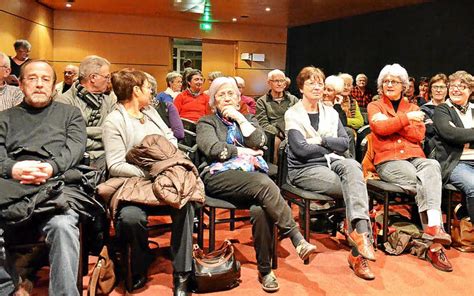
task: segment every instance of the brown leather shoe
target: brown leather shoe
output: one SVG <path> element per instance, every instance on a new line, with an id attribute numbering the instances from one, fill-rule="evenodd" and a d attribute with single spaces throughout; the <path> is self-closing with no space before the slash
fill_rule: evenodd
<path id="1" fill-rule="evenodd" d="M 427 226 L 424 231 L 424 232 L 422 236 L 423 239 L 431 240 L 435 243 L 439 243 L 443 245 L 448 246 L 451 244 L 451 236 L 445 232 L 443 228 L 439 226 Z"/>
<path id="2" fill-rule="evenodd" d="M 356 275 L 361 278 L 367 280 L 372 280 L 376 277 L 375 276 L 371 270 L 367 259 L 363 258 L 361 255 L 355 256 L 352 255 L 352 252 L 349 252 L 348 261 L 349 265 Z"/>
<path id="3" fill-rule="evenodd" d="M 426 258 L 436 269 L 447 272 L 452 272 L 453 268 L 445 253 L 444 253 L 442 245 L 438 243 L 433 243 L 430 247 L 426 252 Z"/>
<path id="4" fill-rule="evenodd" d="M 374 261 L 376 260 L 375 255 L 375 253 L 372 242 L 369 238 L 369 233 L 367 232 L 361 234 L 359 233 L 355 230 L 354 230 L 349 234 L 350 235 L 347 237 L 350 245 L 356 247 L 358 251 L 364 258 L 369 260 Z"/>

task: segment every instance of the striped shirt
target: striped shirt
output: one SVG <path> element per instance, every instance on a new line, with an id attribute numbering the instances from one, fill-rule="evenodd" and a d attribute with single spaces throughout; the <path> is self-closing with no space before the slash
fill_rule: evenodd
<path id="1" fill-rule="evenodd" d="M 3 87 L 0 87 L 0 111 L 2 111 L 10 108 L 17 105 L 22 102 L 24 96 L 22 92 L 18 87 L 5 84 Z"/>

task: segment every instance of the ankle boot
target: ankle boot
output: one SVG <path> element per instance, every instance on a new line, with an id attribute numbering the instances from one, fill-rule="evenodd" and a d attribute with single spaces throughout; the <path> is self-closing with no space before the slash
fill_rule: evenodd
<path id="1" fill-rule="evenodd" d="M 174 273 L 173 276 L 173 285 L 174 283 L 173 294 L 175 296 L 186 296 L 191 295 L 190 289 L 191 283 L 190 285 L 191 277 L 191 272 L 184 272 L 180 273 Z"/>

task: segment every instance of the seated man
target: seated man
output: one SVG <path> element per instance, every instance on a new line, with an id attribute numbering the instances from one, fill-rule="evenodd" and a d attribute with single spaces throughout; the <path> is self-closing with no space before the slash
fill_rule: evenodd
<path id="1" fill-rule="evenodd" d="M 11 67 L 10 60 L 8 56 L 2 52 L 0 52 L 0 111 L 5 110 L 19 104 L 23 98 L 23 94 L 19 88 L 15 86 L 8 85 L 6 79 L 10 75 L 11 71 Z"/>
<path id="2" fill-rule="evenodd" d="M 14 291 L 18 280 L 11 263 L 11 258 L 5 248 L 13 238 L 19 238 L 14 226 L 15 222 L 31 218 L 31 212 L 26 207 L 33 206 L 32 225 L 44 234 L 49 247 L 50 278 L 49 295 L 79 295 L 76 284 L 78 274 L 79 252 L 80 248 L 78 223 L 80 210 L 76 198 L 82 192 L 68 183 L 65 172 L 75 167 L 83 157 L 86 141 L 85 123 L 78 108 L 53 101 L 51 97 L 56 79 L 55 73 L 51 65 L 44 61 L 31 60 L 25 63 L 21 70 L 19 78 L 21 89 L 25 96 L 22 104 L 0 112 L 0 185 L 2 192 L 0 203 L 0 295 L 9 295 Z M 22 237 L 28 234 L 22 232 Z M 34 214 L 41 211 L 41 215 Z"/>
<path id="3" fill-rule="evenodd" d="M 56 84 L 55 89 L 56 94 L 54 95 L 60 95 L 68 91 L 71 87 L 73 83 L 77 80 L 78 76 L 79 69 L 77 66 L 69 64 L 64 69 L 63 76 L 64 74 L 64 80 Z"/>
<path id="4" fill-rule="evenodd" d="M 87 145 L 86 150 L 90 156 L 91 165 L 99 169 L 105 169 L 105 163 L 104 150 L 102 140 L 102 125 L 107 115 L 114 110 L 116 102 L 116 96 L 106 94 L 110 80 L 110 63 L 104 58 L 97 56 L 87 56 L 81 63 L 79 67 L 79 78 L 67 92 L 57 97 L 56 101 L 79 107 L 86 122 L 87 130 Z"/>
<path id="5" fill-rule="evenodd" d="M 285 139 L 285 126 L 284 115 L 287 110 L 298 101 L 298 98 L 285 91 L 286 83 L 285 74 L 280 70 L 276 69 L 268 73 L 268 79 L 267 81 L 270 88 L 269 92 L 257 99 L 256 108 L 256 117 L 260 125 L 265 131 L 275 135 L 281 139 Z"/>

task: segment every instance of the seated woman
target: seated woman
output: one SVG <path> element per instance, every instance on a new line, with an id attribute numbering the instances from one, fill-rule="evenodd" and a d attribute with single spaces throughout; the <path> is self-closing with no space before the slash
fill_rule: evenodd
<path id="1" fill-rule="evenodd" d="M 355 158 L 355 145 L 356 135 L 353 129 L 347 125 L 348 121 L 346 113 L 342 108 L 341 104 L 343 100 L 343 98 L 341 94 L 344 90 L 344 81 L 341 77 L 332 75 L 325 79 L 325 85 L 324 92 L 323 103 L 328 106 L 332 106 L 339 114 L 339 118 L 347 133 L 349 137 L 349 147 L 348 151 L 347 156 L 351 158 Z"/>
<path id="2" fill-rule="evenodd" d="M 440 73 L 433 76 L 430 80 L 428 90 L 428 94 L 431 99 L 426 104 L 422 105 L 420 109 L 425 113 L 425 118 L 424 122 L 426 128 L 424 145 L 424 151 L 426 156 L 432 158 L 430 155 L 434 148 L 433 138 L 436 132 L 434 127 L 433 120 L 434 108 L 443 103 L 444 103 L 447 95 L 447 89 L 448 79 L 445 74 Z"/>
<path id="3" fill-rule="evenodd" d="M 350 266 L 359 277 L 372 280 L 374 276 L 366 260 L 375 260 L 368 210 L 368 196 L 360 164 L 352 159 L 346 159 L 342 155 L 348 148 L 349 139 L 336 111 L 322 103 L 324 91 L 324 74 L 320 69 L 313 67 L 306 67 L 301 70 L 296 79 L 297 86 L 302 94 L 302 99 L 289 109 L 285 115 L 285 123 L 288 140 L 288 178 L 293 185 L 306 190 L 329 195 L 333 197 L 343 197 L 346 205 L 346 215 L 348 222 L 348 240 L 354 247 L 350 254 L 348 259 Z"/>
<path id="4" fill-rule="evenodd" d="M 208 165 L 201 175 L 205 184 L 206 192 L 215 197 L 235 202 L 244 202 L 256 205 L 252 207 L 251 214 L 252 230 L 259 274 L 259 278 L 263 289 L 268 292 L 277 291 L 279 287 L 277 279 L 271 269 L 272 247 L 273 234 L 272 225 L 276 223 L 279 229 L 281 237 L 289 237 L 294 245 L 299 256 L 302 260 L 313 259 L 317 248 L 305 240 L 291 214 L 291 210 L 282 197 L 278 188 L 264 171 L 269 168 L 261 157 L 263 155 L 262 148 L 265 144 L 265 134 L 258 124 L 257 120 L 249 114 L 243 115 L 238 111 L 240 98 L 240 94 L 234 79 L 230 77 L 220 77 L 213 81 L 210 88 L 210 106 L 215 110 L 215 114 L 206 116 L 200 119 L 197 125 L 197 145 L 206 158 Z"/>
<path id="5" fill-rule="evenodd" d="M 466 198 L 468 213 L 472 221 L 474 221 L 474 121 L 472 115 L 474 112 L 474 103 L 469 102 L 469 98 L 473 91 L 474 87 L 474 77 L 470 74 L 464 71 L 458 71 L 449 76 L 449 98 L 444 104 L 440 104 L 434 111 L 433 121 L 437 132 L 434 138 L 435 147 L 434 157 L 440 162 L 443 181 L 449 182 L 459 189 L 463 193 Z"/>
<path id="6" fill-rule="evenodd" d="M 192 121 L 197 122 L 198 119 L 207 114 L 211 113 L 208 103 L 209 103 L 209 96 L 201 91 L 203 91 L 204 78 L 199 70 L 193 69 L 184 77 L 187 88 L 182 92 L 175 98 L 174 103 L 179 113 L 180 117 Z"/>
<path id="7" fill-rule="evenodd" d="M 408 88 L 409 83 L 407 71 L 398 64 L 384 66 L 377 79 L 378 87 L 382 92 L 381 100 L 368 104 L 368 113 L 372 136 L 374 154 L 374 163 L 376 171 L 382 180 L 399 186 L 404 189 L 407 193 L 415 195 L 416 202 L 419 210 L 424 233 L 423 238 L 446 245 L 451 244 L 451 236 L 444 231 L 442 225 L 441 204 L 442 186 L 440 166 L 438 162 L 432 159 L 426 159 L 421 144 L 425 136 L 424 114 L 417 105 L 410 103 L 403 96 L 403 91 Z"/>
<path id="8" fill-rule="evenodd" d="M 153 99 L 158 101 L 161 102 L 168 102 L 173 103 L 174 99 L 181 93 L 182 83 L 183 85 L 183 79 L 182 75 L 177 72 L 173 71 L 167 74 L 166 77 L 167 89 L 157 95 L 155 94 L 153 95 Z"/>
<path id="9" fill-rule="evenodd" d="M 177 142 L 171 131 L 166 125 L 155 110 L 149 106 L 151 99 L 151 86 L 144 72 L 135 70 L 124 69 L 113 74 L 112 79 L 113 90 L 117 97 L 117 109 L 110 113 L 104 122 L 103 135 L 107 166 L 111 177 L 148 177 L 146 172 L 137 166 L 127 163 L 126 158 L 127 152 L 142 141 L 145 136 L 155 134 L 164 136 L 176 147 Z M 120 241 L 130 243 L 131 248 L 133 284 L 132 289 L 138 289 L 145 285 L 147 278 L 147 268 L 153 260 L 148 246 L 147 219 L 150 207 L 129 203 L 122 203 L 119 207 L 115 216 L 116 234 Z M 174 289 L 175 295 L 186 295 L 187 283 L 192 267 L 192 239 L 194 212 L 194 208 L 191 203 L 187 203 L 180 209 L 170 207 L 172 222 L 171 250 L 173 259 L 174 277 Z"/>

